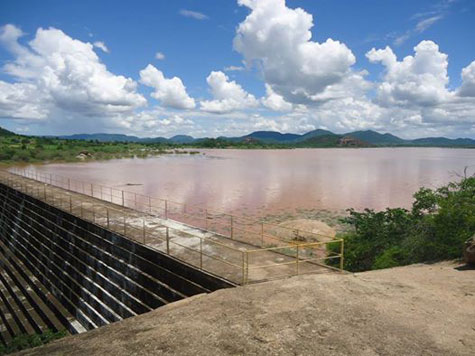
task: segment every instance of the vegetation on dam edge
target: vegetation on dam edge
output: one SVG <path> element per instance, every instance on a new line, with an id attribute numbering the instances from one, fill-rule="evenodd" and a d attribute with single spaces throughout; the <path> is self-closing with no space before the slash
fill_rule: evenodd
<path id="1" fill-rule="evenodd" d="M 368 209 L 362 212 L 357 212 L 350 208 L 348 217 L 342 219 L 344 223 L 349 224 L 354 230 L 341 236 L 345 241 L 345 252 L 344 269 L 353 272 L 393 267 L 425 262 L 433 262 L 461 258 L 464 244 L 475 232 L 475 175 L 461 178 L 458 182 L 453 182 L 434 190 L 426 188 L 422 188 L 414 194 L 414 201 L 411 210 L 400 208 L 389 208 L 378 212 Z"/>

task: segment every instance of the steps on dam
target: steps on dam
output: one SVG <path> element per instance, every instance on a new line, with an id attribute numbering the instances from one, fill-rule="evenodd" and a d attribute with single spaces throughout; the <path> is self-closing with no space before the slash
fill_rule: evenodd
<path id="1" fill-rule="evenodd" d="M 134 242 L 122 236 L 56 208 L 0 183 L 0 342 L 7 343 L 14 335 L 40 333 L 48 329 L 55 330 L 67 329 L 71 334 L 88 330 L 146 312 L 168 303 L 193 295 L 231 286 L 228 282 L 196 269 L 173 258 Z"/>

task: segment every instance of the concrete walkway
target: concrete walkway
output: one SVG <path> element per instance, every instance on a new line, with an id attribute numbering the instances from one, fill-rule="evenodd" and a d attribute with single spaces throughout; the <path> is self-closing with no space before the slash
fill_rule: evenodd
<path id="1" fill-rule="evenodd" d="M 50 204 L 61 208 L 85 219 L 120 233 L 132 239 L 145 244 L 150 247 L 167 253 L 181 260 L 227 279 L 238 284 L 242 284 L 268 280 L 300 274 L 313 273 L 326 273 L 334 271 L 313 261 L 306 262 L 305 259 L 326 257 L 326 251 L 321 248 L 301 249 L 298 253 L 295 246 L 289 244 L 287 248 L 275 251 L 258 248 L 246 242 L 234 240 L 227 237 L 153 214 L 138 211 L 79 193 L 70 191 L 4 171 L 0 171 L 0 181 Z"/>

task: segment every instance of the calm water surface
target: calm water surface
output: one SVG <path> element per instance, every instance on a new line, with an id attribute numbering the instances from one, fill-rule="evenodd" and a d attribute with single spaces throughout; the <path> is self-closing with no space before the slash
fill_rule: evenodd
<path id="1" fill-rule="evenodd" d="M 470 172 L 475 172 L 475 150 L 463 149 L 419 148 L 373 148 L 369 149 L 306 149 L 284 150 L 203 150 L 201 155 L 166 155 L 145 159 L 127 159 L 85 163 L 40 165 L 32 167 L 38 171 L 57 174 L 77 179 L 186 203 L 203 205 L 213 209 L 244 214 L 259 215 L 293 212 L 297 209 L 324 209 L 338 211 L 351 207 L 358 209 L 368 208 L 381 209 L 388 207 L 410 207 L 413 193 L 421 186 L 434 188 L 455 179 L 455 172 L 462 173 L 465 166 L 469 166 Z M 126 186 L 126 184 L 140 184 L 136 186 Z"/>

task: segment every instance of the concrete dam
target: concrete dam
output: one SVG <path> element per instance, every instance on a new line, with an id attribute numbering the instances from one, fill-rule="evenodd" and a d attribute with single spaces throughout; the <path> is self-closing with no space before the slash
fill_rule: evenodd
<path id="1" fill-rule="evenodd" d="M 47 330 L 65 330 L 71 334 L 79 333 L 146 312 L 166 304 L 194 295 L 234 286 L 231 282 L 132 240 L 118 233 L 86 220 L 11 187 L 3 179 L 0 183 L 0 342 L 6 345 L 16 336 L 27 334 L 40 334 Z"/>
<path id="2" fill-rule="evenodd" d="M 7 346 L 17 336 L 28 334 L 41 334 L 48 330 L 77 334 L 156 309 L 161 306 L 198 294 L 209 293 L 215 290 L 304 274 L 341 272 L 343 263 L 343 241 L 305 231 L 294 230 L 221 212 L 214 212 L 205 207 L 197 207 L 110 187 L 100 186 L 65 177 L 46 175 L 14 169 L 14 173 L 0 170 L 0 342 Z"/>

